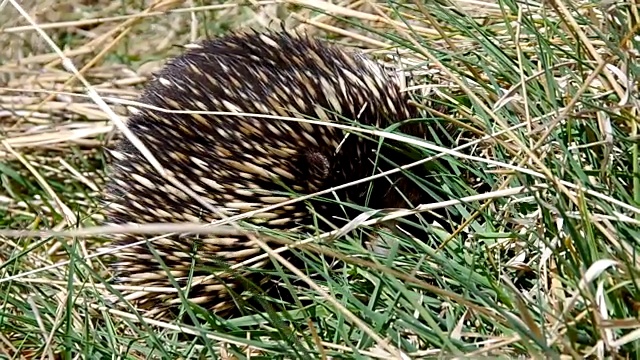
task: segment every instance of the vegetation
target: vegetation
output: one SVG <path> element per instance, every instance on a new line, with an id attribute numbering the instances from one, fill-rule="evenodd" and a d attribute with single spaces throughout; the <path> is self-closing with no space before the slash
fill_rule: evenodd
<path id="1" fill-rule="evenodd" d="M 0 181 L 0 356 L 9 359 L 50 358 L 354 358 L 371 359 L 481 356 L 547 358 L 637 358 L 640 353 L 640 300 L 638 256 L 640 233 L 640 160 L 638 156 L 640 11 L 634 1 L 517 1 L 341 2 L 256 0 L 250 2 L 152 1 L 0 1 Z M 274 259 L 282 281 L 310 282 L 318 287 L 290 285 L 292 301 L 286 308 L 225 320 L 203 313 L 195 306 L 184 306 L 191 324 L 155 321 L 111 305 L 119 287 L 111 282 L 99 248 L 109 228 L 101 226 L 99 195 L 107 173 L 104 147 L 118 131 L 104 105 L 122 117 L 153 71 L 188 42 L 242 28 L 277 28 L 283 25 L 332 42 L 360 48 L 382 61 L 410 72 L 407 85 L 431 132 L 430 144 L 404 137 L 416 155 L 434 167 L 430 177 L 415 180 L 423 191 L 443 190 L 448 194 L 433 203 L 419 205 L 412 211 L 394 211 L 357 218 L 335 239 L 324 233 L 301 244 L 294 253 L 303 261 L 302 276 L 286 275 L 287 263 Z M 445 208 L 452 230 L 406 215 L 425 214 Z M 424 230 L 411 236 L 405 231 L 382 231 L 377 225 L 391 218 L 398 220 L 397 229 Z M 260 301 L 274 305 L 278 299 L 263 296 Z"/>

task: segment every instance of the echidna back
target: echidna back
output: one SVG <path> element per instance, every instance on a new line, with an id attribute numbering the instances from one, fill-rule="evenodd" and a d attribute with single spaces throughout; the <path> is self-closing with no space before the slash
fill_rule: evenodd
<path id="1" fill-rule="evenodd" d="M 375 141 L 363 140 L 353 133 L 346 137 L 343 130 L 324 125 L 238 114 L 260 114 L 347 124 L 351 121 L 383 127 L 413 117 L 414 113 L 395 80 L 362 55 L 350 53 L 295 34 L 269 32 L 257 34 L 236 34 L 200 43 L 168 63 L 149 84 L 139 101 L 156 108 L 181 111 L 176 113 L 141 107 L 129 120 L 128 126 L 172 175 L 228 217 L 291 199 L 291 193 L 308 194 L 372 175 Z M 125 138 L 111 151 L 114 159 L 105 198 L 108 220 L 113 223 L 209 222 L 220 218 L 162 178 Z M 241 236 L 201 236 L 197 237 L 170 237 L 151 244 L 181 286 L 201 280 L 213 271 L 258 255 L 261 251 Z M 140 286 L 171 287 L 163 268 L 146 244 L 127 248 L 113 254 L 118 258 L 113 267 L 120 282 Z M 313 223 L 312 214 L 303 201 L 257 215 L 248 221 L 270 228 L 292 229 Z M 230 308 L 228 290 L 239 286 L 228 275 L 191 287 L 191 299 L 214 310 Z M 141 291 L 128 295 L 142 307 L 161 311 L 168 301 L 178 302 L 177 295 Z M 338 194 L 358 203 L 366 195 L 363 186 L 346 189 Z M 114 247 L 138 241 L 141 237 L 121 236 L 112 243 Z M 329 217 L 335 215 L 330 205 L 324 202 L 317 205 Z M 379 206 L 388 205 L 389 197 L 377 196 Z M 228 114 L 206 114 L 207 110 Z"/>

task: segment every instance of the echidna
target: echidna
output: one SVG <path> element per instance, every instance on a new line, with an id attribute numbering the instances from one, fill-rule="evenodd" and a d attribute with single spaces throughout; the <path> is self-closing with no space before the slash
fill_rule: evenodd
<path id="1" fill-rule="evenodd" d="M 143 93 L 139 101 L 157 108 L 183 111 L 179 114 L 141 107 L 128 119 L 128 127 L 176 178 L 227 216 L 243 213 L 290 199 L 292 193 L 309 194 L 375 174 L 379 142 L 330 126 L 260 117 L 203 114 L 202 111 L 263 114 L 346 124 L 360 124 L 382 128 L 416 117 L 417 111 L 408 104 L 408 96 L 401 91 L 398 79 L 361 53 L 347 51 L 294 32 L 236 33 L 193 45 L 158 72 Z M 197 221 L 205 223 L 220 219 L 162 178 L 124 137 L 110 152 L 113 157 L 105 199 L 108 222 L 117 224 Z M 262 250 L 241 237 L 200 236 L 172 236 L 151 244 L 181 288 L 196 283 L 224 264 L 231 265 L 260 254 Z M 146 243 L 117 251 L 113 269 L 120 284 L 153 287 L 172 287 L 166 273 Z M 411 182 L 401 176 L 395 176 L 393 185 L 385 178 L 375 181 L 371 197 L 367 196 L 370 184 L 349 187 L 337 193 L 338 198 L 360 205 L 376 208 L 402 207 L 403 199 L 392 186 L 411 192 Z M 271 229 L 288 230 L 315 223 L 308 202 L 298 202 L 246 220 Z M 221 312 L 234 306 L 229 297 L 228 288 L 239 291 L 237 282 L 229 278 L 214 278 L 190 288 L 188 298 L 206 308 Z M 138 307 L 160 312 L 179 301 L 177 293 L 138 291 L 128 294 Z M 327 201 L 312 204 L 325 218 L 344 217 L 344 209 Z M 115 247 L 139 241 L 142 237 L 122 235 L 109 245 Z M 405 132 L 420 135 L 421 127 L 414 124 L 399 128 Z M 387 158 L 402 163 L 401 158 L 382 149 Z M 197 114 L 184 114 L 186 110 L 201 111 Z"/>

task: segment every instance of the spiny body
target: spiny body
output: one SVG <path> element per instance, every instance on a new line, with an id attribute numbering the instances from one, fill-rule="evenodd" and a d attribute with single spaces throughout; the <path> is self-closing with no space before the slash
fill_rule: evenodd
<path id="1" fill-rule="evenodd" d="M 189 47 L 185 53 L 168 62 L 149 84 L 140 98 L 141 103 L 169 110 L 221 111 L 316 119 L 347 124 L 351 121 L 382 127 L 415 117 L 416 111 L 407 104 L 408 98 L 400 89 L 397 79 L 360 53 L 349 52 L 294 33 L 282 32 L 232 34 Z M 365 140 L 352 133 L 345 138 L 345 131 L 334 127 L 295 121 L 251 116 L 171 113 L 140 107 L 128 121 L 128 126 L 173 176 L 227 216 L 235 215 L 285 201 L 291 198 L 286 188 L 303 195 L 373 175 L 377 141 Z M 188 221 L 207 222 L 218 220 L 220 216 L 205 209 L 196 201 L 163 179 L 126 139 L 122 139 L 111 151 L 114 158 L 105 197 L 108 221 L 114 224 Z M 195 237 L 172 237 L 153 242 L 154 247 L 180 286 L 199 282 L 222 263 L 231 265 L 260 254 L 262 250 L 242 236 L 201 236 Z M 171 287 L 165 271 L 145 244 L 115 252 L 117 259 L 112 265 L 119 282 L 136 286 Z M 313 223 L 313 215 L 303 201 L 256 215 L 246 220 L 268 228 L 289 230 Z M 234 307 L 227 290 L 238 285 L 230 278 L 213 278 L 190 289 L 190 300 L 219 313 Z M 136 291 L 127 296 L 141 308 L 161 313 L 169 306 L 180 301 L 176 294 Z M 387 178 L 375 183 L 369 208 L 400 207 L 402 200 L 391 187 Z M 339 197 L 363 206 L 369 183 L 339 191 Z M 327 217 L 344 216 L 344 212 L 326 202 L 315 202 L 315 209 Z M 139 241 L 141 237 L 122 235 L 113 240 L 110 246 L 117 247 Z M 406 179 L 396 178 L 404 190 L 411 188 Z M 409 131 L 419 134 L 419 127 L 410 127 Z"/>

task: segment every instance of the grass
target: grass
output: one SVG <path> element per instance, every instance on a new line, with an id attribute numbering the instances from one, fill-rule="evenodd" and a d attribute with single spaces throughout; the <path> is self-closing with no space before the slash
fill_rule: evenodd
<path id="1" fill-rule="evenodd" d="M 102 223 L 99 195 L 106 176 L 104 147 L 116 131 L 108 115 L 86 93 L 86 88 L 63 67 L 60 57 L 9 1 L 0 3 L 0 122 L 2 133 L 0 152 L 0 353 L 3 358 L 352 358 L 511 357 L 544 358 L 638 358 L 640 333 L 637 249 L 640 236 L 640 162 L 638 148 L 639 9 L 631 2 L 486 2 L 333 2 L 255 2 L 249 5 L 167 1 L 155 6 L 127 0 L 83 2 L 21 1 L 20 5 L 38 23 L 115 112 L 126 117 L 126 107 L 110 99 L 134 100 L 151 73 L 188 41 L 245 27 L 277 27 L 278 21 L 340 44 L 360 47 L 379 59 L 411 71 L 408 86 L 430 132 L 430 142 L 445 149 L 403 138 L 418 158 L 441 155 L 430 176 L 414 179 L 422 192 L 444 191 L 441 201 L 416 206 L 415 211 L 390 212 L 402 229 L 424 229 L 419 237 L 379 230 L 380 216 L 354 220 L 351 230 L 328 242 L 325 234 L 294 251 L 319 289 L 290 285 L 293 299 L 285 312 L 252 313 L 229 320 L 206 316 L 196 307 L 184 306 L 196 325 L 152 321 L 129 309 L 113 310 L 106 296 L 117 288 L 105 281 L 110 275 L 97 250 L 105 236 L 82 236 L 76 229 L 90 229 Z M 460 217 L 451 232 L 406 215 L 438 208 Z M 283 272 L 286 265 L 274 260 L 283 282 L 301 279 Z M 12 234 L 7 230 L 40 230 L 43 236 Z M 379 241 L 375 252 L 365 242 L 372 237 Z M 71 231 L 70 236 L 53 236 L 52 231 Z M 276 299 L 263 296 L 265 302 L 273 305 Z"/>

